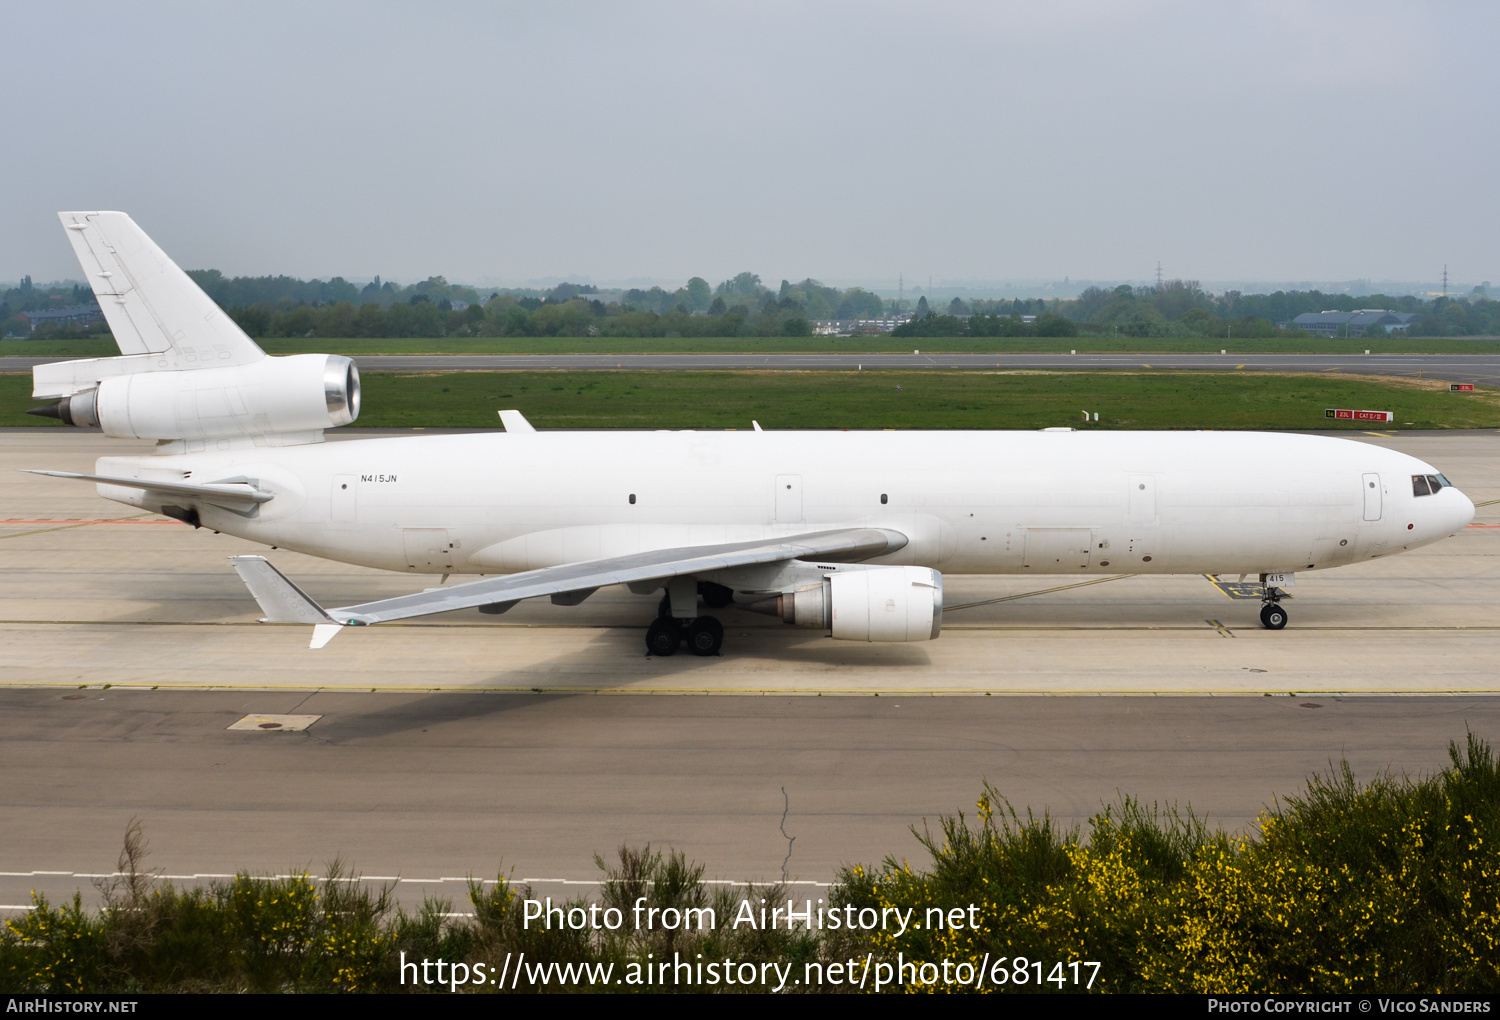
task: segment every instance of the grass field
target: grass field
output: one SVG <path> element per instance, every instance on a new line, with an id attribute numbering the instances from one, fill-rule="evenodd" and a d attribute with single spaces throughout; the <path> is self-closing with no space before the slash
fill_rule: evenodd
<path id="1" fill-rule="evenodd" d="M 766 428 L 1026 429 L 1070 425 L 1083 428 L 1082 411 L 1100 414 L 1088 429 L 1319 429 L 1371 427 L 1324 419 L 1325 407 L 1394 411 L 1396 428 L 1426 429 L 1500 427 L 1500 393 L 1450 394 L 1445 383 L 1329 375 L 1257 373 L 883 370 L 860 372 L 727 371 L 723 372 L 537 371 L 408 374 L 365 372 L 361 427 L 495 428 L 499 408 L 518 408 L 540 428 L 750 428 L 753 418 Z M 29 375 L 0 374 L 0 426 L 58 426 L 57 421 L 23 414 L 31 404 Z"/>
<path id="2" fill-rule="evenodd" d="M 1048 338 L 952 338 L 892 339 L 888 337 L 647 338 L 637 339 L 548 337 L 540 338 L 349 339 L 329 338 L 263 339 L 256 342 L 271 354 L 329 353 L 353 356 L 442 354 L 813 353 L 898 353 L 915 349 L 933 352 L 1057 353 L 1074 349 L 1087 353 L 1218 353 L 1221 349 L 1236 354 L 1275 353 L 1344 354 L 1369 350 L 1373 353 L 1493 353 L 1498 347 L 1496 338 L 1405 338 L 1336 340 L 1317 338 L 1279 338 L 1238 340 L 1107 337 Z M 68 341 L 6 341 L 0 344 L 0 356 L 102 357 L 118 354 L 112 340 L 102 337 Z"/>

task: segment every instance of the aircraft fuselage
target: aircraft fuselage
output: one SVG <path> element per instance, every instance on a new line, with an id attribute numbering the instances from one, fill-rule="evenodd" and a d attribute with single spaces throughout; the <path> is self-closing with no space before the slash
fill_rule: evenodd
<path id="1" fill-rule="evenodd" d="M 1358 441 L 1305 435 L 1215 432 L 875 432 L 622 431 L 465 434 L 347 440 L 279 448 L 234 445 L 169 456 L 100 459 L 99 474 L 188 475 L 195 483 L 247 478 L 276 497 L 249 512 L 201 505 L 202 525 L 250 540 L 345 562 L 413 573 L 508 573 L 671 546 L 740 541 L 839 527 L 885 527 L 907 535 L 908 546 L 871 563 L 914 564 L 954 573 L 1064 574 L 1285 572 L 1328 568 L 1420 546 L 1453 534 L 1473 519 L 1473 504 L 1455 487 L 1415 496 L 1412 475 L 1437 475 L 1436 468 L 1410 456 Z M 142 508 L 160 509 L 162 497 L 102 484 L 100 494 Z"/>

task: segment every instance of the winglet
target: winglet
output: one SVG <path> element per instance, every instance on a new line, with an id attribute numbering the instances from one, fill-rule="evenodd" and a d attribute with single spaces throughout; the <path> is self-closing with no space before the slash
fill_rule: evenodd
<path id="1" fill-rule="evenodd" d="M 510 409 L 498 411 L 503 426 L 508 433 L 531 433 L 537 431 L 523 415 L 519 410 Z"/>
<path id="2" fill-rule="evenodd" d="M 330 616 L 321 606 L 278 570 L 265 557 L 254 555 L 243 555 L 228 558 L 265 614 L 264 622 L 314 624 L 314 632 L 310 648 L 324 647 L 343 626 Z"/>

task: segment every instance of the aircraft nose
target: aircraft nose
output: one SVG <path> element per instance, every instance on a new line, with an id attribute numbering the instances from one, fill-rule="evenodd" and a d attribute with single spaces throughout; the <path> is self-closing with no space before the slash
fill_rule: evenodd
<path id="1" fill-rule="evenodd" d="M 1457 504 L 1453 509 L 1455 523 L 1452 530 L 1456 533 L 1469 525 L 1473 520 L 1476 514 L 1476 507 L 1472 500 L 1465 494 L 1455 488 L 1451 490 L 1456 499 L 1452 502 Z"/>

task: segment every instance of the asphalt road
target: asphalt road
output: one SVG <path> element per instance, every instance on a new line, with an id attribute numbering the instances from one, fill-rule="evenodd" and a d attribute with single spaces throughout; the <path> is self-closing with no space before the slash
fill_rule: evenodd
<path id="1" fill-rule="evenodd" d="M 92 877 L 112 872 L 129 820 L 139 818 L 153 851 L 146 864 L 184 882 L 236 873 L 320 872 L 338 856 L 363 875 L 403 881 L 397 892 L 410 907 L 425 894 L 443 895 L 465 910 L 465 876 L 544 880 L 537 892 L 565 896 L 599 876 L 592 855 L 611 858 L 619 845 L 674 847 L 706 865 L 709 878 L 766 881 L 782 877 L 828 883 L 844 863 L 928 859 L 912 832 L 961 810 L 970 816 L 985 781 L 1016 805 L 1075 825 L 1125 793 L 1151 803 L 1188 805 L 1215 824 L 1243 828 L 1277 797 L 1302 792 L 1307 777 L 1346 757 L 1362 780 L 1384 770 L 1426 772 L 1445 765 L 1447 744 L 1471 729 L 1493 742 L 1500 738 L 1500 699 L 1489 697 L 1354 698 L 1310 695 L 1247 698 L 615 697 L 593 695 L 37 689 L 0 689 L 0 847 L 0 906 L 25 906 L 34 888 L 58 899 L 80 889 L 92 899 Z M 227 729 L 247 712 L 321 715 L 305 733 Z"/>
<path id="2" fill-rule="evenodd" d="M 553 369 L 584 370 L 622 369 L 645 370 L 844 370 L 930 367 L 944 369 L 1068 369 L 1092 371 L 1150 368 L 1213 371 L 1336 372 L 1394 377 L 1431 377 L 1500 387 L 1500 351 L 1490 354 L 1464 355 L 1365 355 L 1352 351 L 1348 355 L 1257 354 L 1231 353 L 1226 355 L 1150 353 L 1142 354 L 973 354 L 951 353 L 917 354 L 862 353 L 840 354 L 637 354 L 361 356 L 355 359 L 362 371 L 431 372 L 435 371 Z M 60 359 L 0 357 L 0 372 L 28 371 L 36 364 Z"/>

